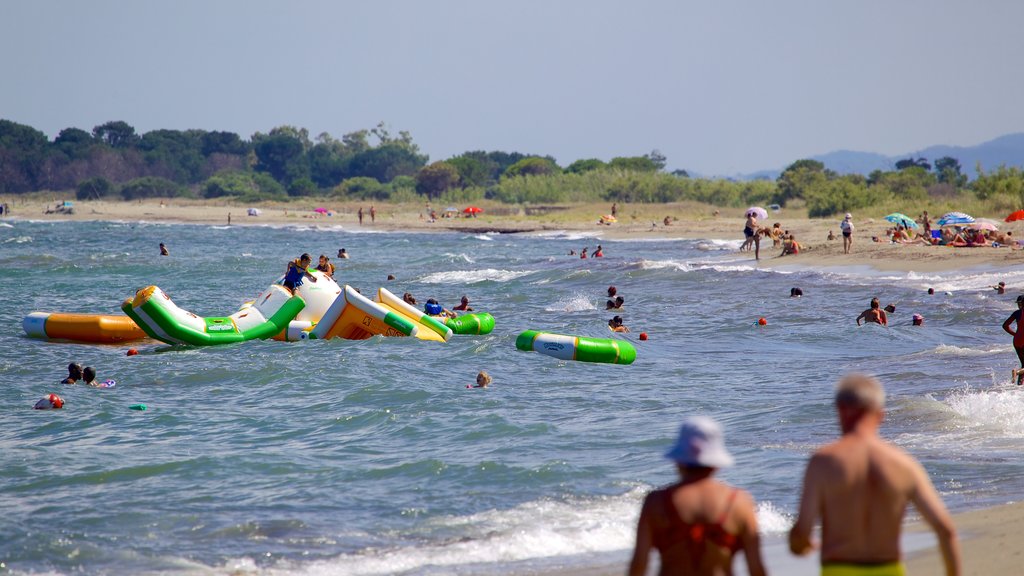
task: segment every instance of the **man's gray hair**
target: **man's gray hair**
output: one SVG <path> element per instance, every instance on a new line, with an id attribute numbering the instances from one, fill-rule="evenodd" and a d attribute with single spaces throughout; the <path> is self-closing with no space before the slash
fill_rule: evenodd
<path id="1" fill-rule="evenodd" d="M 875 377 L 865 374 L 854 373 L 845 376 L 840 380 L 836 388 L 835 402 L 837 406 L 847 406 L 858 407 L 871 410 L 883 410 L 885 405 L 885 393 L 882 385 Z"/>

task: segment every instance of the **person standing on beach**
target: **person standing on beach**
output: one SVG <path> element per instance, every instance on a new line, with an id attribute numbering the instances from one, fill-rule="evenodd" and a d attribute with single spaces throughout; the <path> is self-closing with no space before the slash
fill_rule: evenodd
<path id="1" fill-rule="evenodd" d="M 761 555 L 754 501 L 748 493 L 715 480 L 713 476 L 717 469 L 733 465 L 733 459 L 726 449 L 722 432 L 716 421 L 706 417 L 692 417 L 683 422 L 676 445 L 665 456 L 676 463 L 680 481 L 665 488 L 653 491 L 645 498 L 638 522 L 635 548 L 628 571 L 629 576 L 645 575 L 652 547 L 659 551 L 661 563 L 660 574 L 732 575 L 732 561 L 737 552 L 743 551 L 750 576 L 762 576 L 766 574 Z"/>
<path id="2" fill-rule="evenodd" d="M 746 220 L 744 230 L 744 234 L 746 239 L 741 249 L 749 249 L 750 245 L 753 244 L 755 251 L 755 259 L 759 260 L 759 243 L 760 237 L 758 231 L 757 215 L 753 210 L 746 213 Z"/>
<path id="3" fill-rule="evenodd" d="M 358 210 L 357 214 L 359 223 L 359 225 L 363 225 L 363 211 L 361 206 Z"/>
<path id="4" fill-rule="evenodd" d="M 613 202 L 612 206 L 611 207 L 611 215 L 614 217 L 618 216 L 617 215 L 617 203 Z"/>
<path id="5" fill-rule="evenodd" d="M 371 204 L 371 207 L 369 212 L 370 214 L 371 219 L 371 223 L 375 223 L 375 218 L 376 212 L 375 208 L 373 204 Z"/>
<path id="6" fill-rule="evenodd" d="M 846 212 L 844 220 L 841 222 L 840 226 L 843 238 L 843 246 L 844 254 L 849 254 L 852 246 L 852 233 L 854 229 L 854 225 L 852 223 L 852 214 Z"/>
<path id="7" fill-rule="evenodd" d="M 911 503 L 936 534 L 947 576 L 959 575 L 961 568 L 959 543 L 953 522 L 923 467 L 912 456 L 878 437 L 878 429 L 883 419 L 885 395 L 882 386 L 877 379 L 863 374 L 851 374 L 840 380 L 834 398 L 842 435 L 839 440 L 821 448 L 811 457 L 806 470 L 797 520 L 789 533 L 789 545 L 792 553 L 803 556 L 820 547 L 821 576 L 854 576 L 858 575 L 901 576 L 905 573 L 901 562 L 900 533 L 907 504 Z M 820 515 L 822 524 L 821 543 L 811 541 L 812 530 Z"/>
<path id="8" fill-rule="evenodd" d="M 1024 308 L 1024 295 L 1019 295 L 1016 300 L 1018 308 L 1003 322 L 1002 329 L 1013 337 L 1013 345 L 1020 363 L 1021 367 L 1012 371 L 1012 379 L 1017 385 L 1021 385 L 1024 378 L 1024 329 L 1022 329 L 1022 316 Z M 1015 323 L 1015 328 L 1011 330 L 1010 325 Z"/>
<path id="9" fill-rule="evenodd" d="M 880 303 L 878 298 L 873 298 L 870 302 L 870 307 L 859 315 L 856 320 L 857 325 L 860 326 L 863 319 L 867 323 L 876 323 L 885 326 L 889 325 L 888 324 L 886 312 L 880 308 Z"/>

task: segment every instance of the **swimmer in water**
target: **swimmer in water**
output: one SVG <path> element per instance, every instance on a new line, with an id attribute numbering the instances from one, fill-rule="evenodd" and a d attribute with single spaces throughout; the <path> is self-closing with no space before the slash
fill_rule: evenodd
<path id="1" fill-rule="evenodd" d="M 159 245 L 160 253 L 161 256 L 168 256 L 169 252 L 167 248 L 164 243 L 160 243 Z"/>
<path id="2" fill-rule="evenodd" d="M 347 252 L 345 248 L 341 248 L 338 252 L 337 257 L 340 259 L 347 259 L 349 258 L 349 254 Z"/>
<path id="3" fill-rule="evenodd" d="M 416 306 L 417 302 L 416 300 L 410 292 L 405 292 L 403 295 L 403 301 L 407 303 L 408 304 Z"/>
<path id="4" fill-rule="evenodd" d="M 790 297 L 792 298 L 801 297 L 803 296 L 803 292 L 801 288 L 797 287 L 792 287 L 790 293 Z"/>
<path id="5" fill-rule="evenodd" d="M 471 388 L 487 388 L 492 381 L 492 377 L 485 371 L 481 370 L 478 374 L 476 378 L 476 385 Z"/>
<path id="6" fill-rule="evenodd" d="M 997 291 L 995 292 L 1000 295 L 1006 294 L 1005 293 L 1005 282 L 1001 281 L 996 285 L 990 287 Z"/>
<path id="7" fill-rule="evenodd" d="M 627 333 L 631 331 L 627 328 L 629 327 L 624 326 L 622 317 L 617 315 L 612 318 L 608 323 L 610 329 L 614 332 Z"/>
<path id="8" fill-rule="evenodd" d="M 614 286 L 609 286 L 607 290 L 607 294 L 608 298 L 613 298 L 617 293 L 617 288 Z"/>
<path id="9" fill-rule="evenodd" d="M 596 251 L 594 252 L 593 257 L 597 258 L 598 257 L 603 257 L 603 250 L 601 245 L 598 245 Z"/>
<path id="10" fill-rule="evenodd" d="M 327 256 L 322 253 L 319 257 L 319 261 L 318 265 L 316 269 L 324 273 L 327 277 L 332 278 L 335 271 L 335 266 L 332 264 Z"/>
<path id="11" fill-rule="evenodd" d="M 622 309 L 624 302 L 624 297 L 618 296 L 613 300 L 608 300 L 606 303 L 606 310 L 617 309 Z"/>
<path id="12" fill-rule="evenodd" d="M 92 367 L 85 367 L 83 371 L 83 383 L 87 385 L 95 387 L 99 387 L 99 384 L 96 380 L 96 370 Z"/>
<path id="13" fill-rule="evenodd" d="M 878 298 L 873 298 L 870 303 L 870 308 L 862 312 L 856 319 L 857 325 L 860 326 L 863 319 L 867 323 L 876 323 L 885 326 L 889 325 L 888 324 L 886 312 L 880 308 L 880 304 Z"/>
<path id="14" fill-rule="evenodd" d="M 912 326 L 924 326 L 924 319 L 922 315 L 915 313 L 912 317 Z"/>
<path id="15" fill-rule="evenodd" d="M 69 376 L 59 383 L 71 385 L 76 384 L 78 380 L 82 379 L 83 375 L 83 370 L 80 364 L 73 362 L 68 365 Z"/>
<path id="16" fill-rule="evenodd" d="M 462 311 L 469 312 L 473 311 L 473 308 L 469 306 L 469 298 L 464 294 L 461 298 L 460 304 L 455 306 L 452 310 L 458 311 Z"/>

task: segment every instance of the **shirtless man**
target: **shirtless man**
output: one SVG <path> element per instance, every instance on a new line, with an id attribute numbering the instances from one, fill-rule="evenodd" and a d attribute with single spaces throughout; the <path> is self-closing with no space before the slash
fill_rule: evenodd
<path id="1" fill-rule="evenodd" d="M 805 555 L 820 547 L 821 576 L 904 575 L 899 544 L 902 521 L 908 503 L 912 503 L 937 536 L 947 576 L 960 575 L 960 548 L 953 522 L 922 466 L 908 454 L 878 437 L 878 429 L 884 417 L 884 390 L 876 378 L 853 373 L 843 378 L 837 387 L 835 402 L 842 434 L 839 440 L 821 448 L 809 459 L 797 520 L 789 535 L 790 550 L 796 555 Z M 820 544 L 811 540 L 812 530 L 820 515 L 823 527 Z"/>
<path id="2" fill-rule="evenodd" d="M 870 308 L 862 312 L 856 319 L 857 325 L 860 326 L 863 319 L 866 322 L 877 323 L 886 326 L 888 325 L 886 312 L 880 308 L 880 304 L 878 298 L 873 298 L 870 303 Z"/>
<path id="3" fill-rule="evenodd" d="M 748 249 L 752 243 L 755 250 L 755 259 L 759 259 L 759 246 L 760 236 L 758 233 L 758 229 L 757 216 L 755 212 L 751 211 L 746 214 L 746 220 L 744 230 L 744 234 L 746 238 L 745 243 L 741 246 L 741 250 Z"/>
<path id="4" fill-rule="evenodd" d="M 80 364 L 73 362 L 68 365 L 69 376 L 60 382 L 62 384 L 76 384 L 78 380 L 82 379 L 83 375 L 83 370 Z"/>

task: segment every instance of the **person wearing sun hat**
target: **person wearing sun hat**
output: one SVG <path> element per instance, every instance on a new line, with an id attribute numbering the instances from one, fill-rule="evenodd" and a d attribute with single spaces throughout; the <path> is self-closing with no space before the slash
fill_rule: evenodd
<path id="1" fill-rule="evenodd" d="M 852 213 L 846 213 L 843 221 L 841 222 L 840 227 L 842 232 L 844 249 L 844 254 L 849 254 L 852 244 L 852 233 L 854 229 L 854 226 L 852 222 Z"/>
<path id="2" fill-rule="evenodd" d="M 637 527 L 636 543 L 628 573 L 632 576 L 645 575 L 651 548 L 658 549 L 662 574 L 731 574 L 734 555 L 742 549 L 751 576 L 763 576 L 765 572 L 761 555 L 754 501 L 748 493 L 713 479 L 716 469 L 732 466 L 735 461 L 726 448 L 721 427 L 711 418 L 698 416 L 684 419 L 676 443 L 664 456 L 676 464 L 681 480 L 664 488 L 650 492 L 644 501 Z"/>

